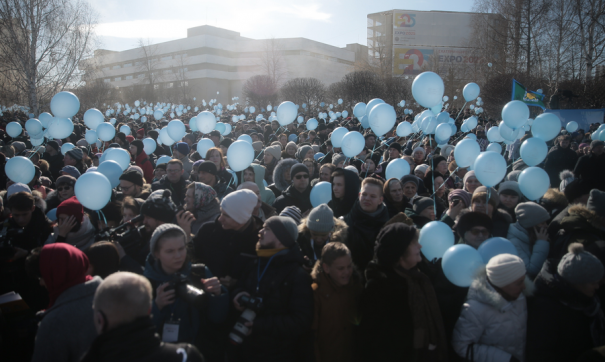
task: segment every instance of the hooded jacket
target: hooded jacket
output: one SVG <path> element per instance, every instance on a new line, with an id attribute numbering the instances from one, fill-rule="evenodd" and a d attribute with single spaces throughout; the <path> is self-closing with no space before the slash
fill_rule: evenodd
<path id="1" fill-rule="evenodd" d="M 561 181 L 559 175 L 560 172 L 564 170 L 572 170 L 575 166 L 578 160 L 578 156 L 576 152 L 571 149 L 570 147 L 564 148 L 559 145 L 557 145 L 549 151 L 544 162 L 544 169 L 549 176 L 551 185 L 559 185 Z"/>
<path id="2" fill-rule="evenodd" d="M 357 199 L 352 209 L 344 218 L 348 226 L 346 234 L 344 237 L 345 243 L 351 252 L 354 263 L 360 270 L 364 270 L 369 261 L 373 259 L 374 255 L 374 249 L 376 237 L 380 230 L 389 219 L 388 211 L 385 205 L 381 204 L 375 212 L 370 214 L 363 211 Z"/>
<path id="3" fill-rule="evenodd" d="M 296 159 L 288 159 L 284 160 L 281 160 L 274 169 L 272 178 L 273 182 L 269 187 L 274 193 L 276 198 L 280 196 L 282 192 L 286 190 L 290 186 L 291 182 L 286 181 L 284 175 L 285 171 L 290 169 L 294 164 L 299 163 Z M 269 172 L 269 167 L 267 167 L 267 172 Z"/>
<path id="4" fill-rule="evenodd" d="M 500 295 L 487 280 L 484 266 L 478 273 L 469 288 L 467 300 L 463 306 L 462 311 L 454 330 L 452 343 L 459 356 L 466 357 L 467 350 L 472 343 L 474 351 L 474 362 L 509 362 L 512 356 L 520 361 L 524 361 L 527 329 L 527 303 L 526 296 L 531 295 L 534 286 L 526 276 L 525 282 L 526 290 L 515 300 L 509 302 Z"/>
<path id="5" fill-rule="evenodd" d="M 142 149 L 139 154 L 136 156 L 135 161 L 136 166 L 140 167 L 143 171 L 144 177 L 147 183 L 151 183 L 154 177 L 154 168 L 148 156 Z"/>
<path id="6" fill-rule="evenodd" d="M 59 230 L 58 225 L 53 228 L 53 232 L 48 238 L 45 243 L 46 244 L 54 243 L 59 242 L 63 242 L 74 246 L 79 249 L 83 251 L 87 250 L 94 242 L 96 230 L 92 224 L 87 214 L 85 214 L 82 221 L 81 226 L 79 230 L 75 232 L 69 232 L 66 237 L 61 237 L 59 234 Z"/>
<path id="7" fill-rule="evenodd" d="M 266 168 L 260 165 L 252 163 L 254 164 L 250 165 L 253 167 L 255 176 L 255 182 L 259 189 L 261 194 L 261 201 L 269 205 L 273 204 L 276 198 L 275 194 L 264 184 Z"/>
<path id="8" fill-rule="evenodd" d="M 527 270 L 527 274 L 532 280 L 539 273 L 545 260 L 547 259 L 549 253 L 550 245 L 547 240 L 536 240 L 535 242 L 531 242 L 529 233 L 526 229 L 517 222 L 510 225 L 507 238 L 515 247 L 518 253 L 518 255 L 523 261 Z"/>
<path id="9" fill-rule="evenodd" d="M 595 187 L 601 190 L 605 190 L 605 154 L 598 156 L 592 153 L 581 157 L 580 157 L 577 162 L 573 171 L 574 175 L 578 178 L 594 181 L 596 183 Z"/>
<path id="10" fill-rule="evenodd" d="M 265 178 L 264 178 L 268 185 L 270 185 L 274 183 L 274 171 L 278 163 L 278 160 L 274 158 L 269 164 L 265 164 L 264 160 L 261 160 L 260 163 L 261 165 L 265 166 L 266 169 Z"/>
<path id="11" fill-rule="evenodd" d="M 230 193 L 234 191 L 233 187 L 227 186 L 230 184 L 224 180 L 224 179 L 217 175 L 216 178 L 216 182 L 214 186 L 212 186 L 215 191 L 216 191 L 219 202 L 222 201 L 223 198 Z"/>
<path id="12" fill-rule="evenodd" d="M 342 200 L 336 198 L 332 189 L 332 196 L 331 200 L 328 205 L 333 211 L 334 217 L 338 218 L 346 215 L 351 211 L 356 200 L 357 200 L 361 185 L 361 182 L 358 175 L 354 172 L 350 170 L 344 170 L 345 192 L 344 196 Z M 333 179 L 330 181 L 333 182 Z"/>
<path id="13" fill-rule="evenodd" d="M 563 217 L 557 234 L 557 238 L 553 241 L 553 246 L 550 255 L 554 258 L 560 258 L 567 253 L 569 244 L 576 242 L 586 246 L 598 240 L 605 240 L 605 230 L 601 229 L 599 223 L 599 219 L 594 211 L 589 210 L 586 206 L 579 204 L 571 206 L 568 210 L 568 216 Z"/>
<path id="14" fill-rule="evenodd" d="M 287 206 L 294 206 L 298 207 L 301 211 L 302 214 L 309 210 L 313 207 L 310 200 L 310 195 L 312 187 L 309 184 L 303 192 L 298 191 L 292 184 L 277 198 L 273 204 L 273 206 L 278 214 Z"/>
<path id="15" fill-rule="evenodd" d="M 334 218 L 334 226 L 333 231 L 331 231 L 332 236 L 322 245 L 315 245 L 313 241 L 311 236 L 311 232 L 307 224 L 309 218 L 304 218 L 298 228 L 299 230 L 299 234 L 297 242 L 301 249 L 304 255 L 308 257 L 310 261 L 320 260 L 322 251 L 324 245 L 332 241 L 336 241 L 333 236 L 336 234 L 340 234 L 344 232 L 347 227 L 346 223 L 340 219 Z"/>

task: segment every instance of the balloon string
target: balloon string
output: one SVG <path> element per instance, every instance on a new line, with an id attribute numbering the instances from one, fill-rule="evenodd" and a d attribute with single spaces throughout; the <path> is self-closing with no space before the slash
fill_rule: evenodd
<path id="1" fill-rule="evenodd" d="M 328 155 L 334 150 L 332 149 L 333 150 L 328 151 L 328 153 L 319 159 L 318 160 L 319 163 L 321 163 L 326 156 L 327 158 L 327 154 Z"/>
<path id="2" fill-rule="evenodd" d="M 463 134 L 450 143 L 454 144 L 452 143 L 454 143 L 461 138 L 465 136 L 469 133 L 470 133 L 470 131 L 468 132 L 463 132 Z"/>
<path id="3" fill-rule="evenodd" d="M 460 115 L 465 108 L 465 107 L 468 102 L 465 102 L 463 106 L 460 111 L 455 120 L 457 120 Z"/>
<path id="4" fill-rule="evenodd" d="M 442 184 L 431 196 L 432 197 L 434 196 L 439 189 L 445 185 L 448 180 L 452 177 L 452 175 L 458 171 L 460 167 L 457 167 L 448 177 Z M 434 186 L 433 187 L 434 189 Z"/>
<path id="5" fill-rule="evenodd" d="M 105 226 L 106 228 L 107 226 L 107 221 L 103 212 L 101 211 L 103 210 L 97 210 L 97 213 L 100 220 L 102 216 Z"/>
<path id="6" fill-rule="evenodd" d="M 371 153 L 370 158 L 372 158 L 376 144 L 375 144 L 373 148 Z M 369 166 L 366 170 L 366 174 L 365 174 L 364 178 L 366 178 L 369 170 Z"/>
<path id="7" fill-rule="evenodd" d="M 434 214 L 436 219 L 437 217 L 436 206 L 436 202 L 435 197 L 436 199 L 435 183 L 435 179 L 434 175 L 435 171 L 434 169 L 433 158 L 431 158 L 431 167 L 432 179 L 432 183 L 433 195 L 432 195 L 434 203 Z"/>

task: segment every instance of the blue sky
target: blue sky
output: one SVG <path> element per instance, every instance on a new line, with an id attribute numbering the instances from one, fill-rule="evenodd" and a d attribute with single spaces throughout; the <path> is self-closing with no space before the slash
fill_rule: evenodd
<path id="1" fill-rule="evenodd" d="M 217 1 L 167 0 L 88 0 L 99 14 L 99 23 L 97 30 L 102 48 L 117 51 L 135 48 L 139 38 L 150 39 L 153 43 L 186 37 L 187 28 L 203 25 L 210 25 L 240 32 L 242 36 L 255 39 L 303 37 L 340 47 L 350 43 L 366 44 L 366 14 L 395 9 L 459 11 L 472 11 L 473 0 L 412 0 L 404 1 L 382 0 L 375 1 L 349 0 L 300 1 L 276 0 L 223 0 Z"/>

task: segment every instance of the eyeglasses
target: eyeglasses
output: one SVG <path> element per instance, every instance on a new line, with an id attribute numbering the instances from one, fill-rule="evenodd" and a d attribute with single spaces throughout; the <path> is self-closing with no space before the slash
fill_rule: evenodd
<path id="1" fill-rule="evenodd" d="M 58 192 L 67 191 L 73 188 L 71 187 L 73 186 L 67 186 L 63 187 L 58 187 L 57 190 Z"/>
<path id="2" fill-rule="evenodd" d="M 309 178 L 309 175 L 307 174 L 303 174 L 301 175 L 296 175 L 295 178 L 298 179 L 305 178 L 305 179 Z"/>
<path id="3" fill-rule="evenodd" d="M 489 231 L 485 229 L 481 229 L 473 228 L 469 230 L 473 236 L 477 236 L 481 234 L 482 235 L 489 236 Z"/>

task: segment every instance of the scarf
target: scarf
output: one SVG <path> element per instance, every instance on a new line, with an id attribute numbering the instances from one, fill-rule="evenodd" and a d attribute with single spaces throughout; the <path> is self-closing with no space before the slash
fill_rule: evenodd
<path id="1" fill-rule="evenodd" d="M 257 247 L 256 252 L 258 257 L 271 257 L 281 251 L 286 249 L 288 248 L 272 249 L 258 249 Z"/>
<path id="2" fill-rule="evenodd" d="M 200 182 L 195 182 L 194 201 L 194 206 L 195 210 L 198 210 L 204 206 L 208 204 L 217 197 L 216 191 L 211 187 Z"/>

